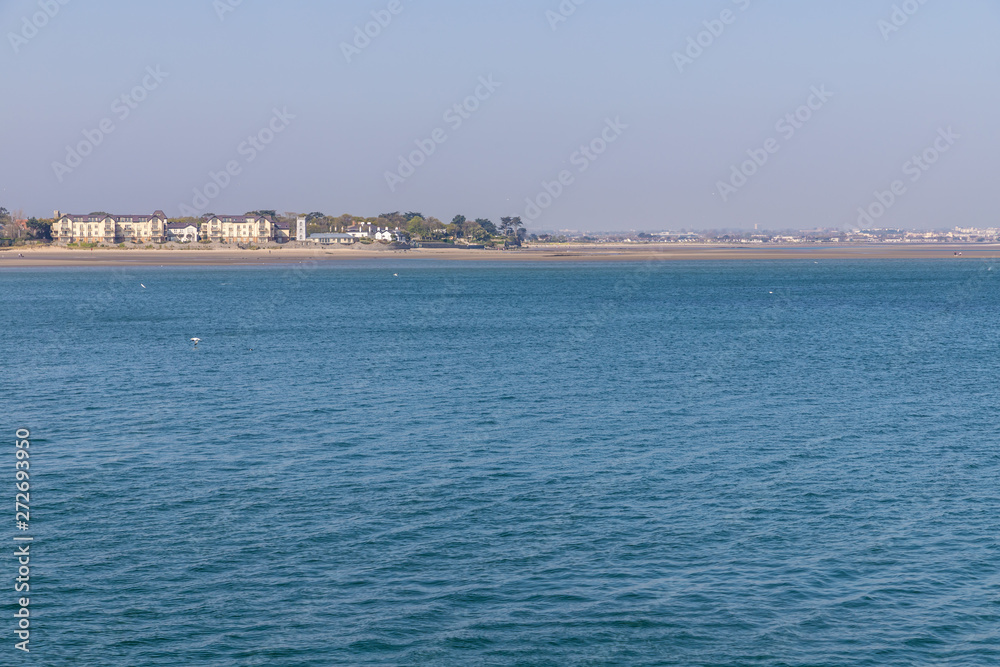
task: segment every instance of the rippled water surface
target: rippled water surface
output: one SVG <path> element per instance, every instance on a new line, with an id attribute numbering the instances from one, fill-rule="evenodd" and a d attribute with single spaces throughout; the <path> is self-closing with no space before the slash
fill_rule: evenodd
<path id="1" fill-rule="evenodd" d="M 1000 662 L 999 267 L 971 261 L 468 265 L 400 261 L 315 267 L 6 271 L 0 274 L 3 428 L 32 430 L 33 631 L 30 665 L 992 665 Z M 7 590 L 1 632 L 12 645 L 14 593 Z M 16 571 L 10 548 L 2 561 L 6 579 Z M 17 656 L 6 645 L 0 664 Z"/>

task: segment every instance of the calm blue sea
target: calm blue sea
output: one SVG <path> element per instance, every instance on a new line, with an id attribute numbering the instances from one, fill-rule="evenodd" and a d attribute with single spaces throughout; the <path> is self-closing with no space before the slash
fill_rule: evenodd
<path id="1" fill-rule="evenodd" d="M 5 448 L 9 515 L 3 534 L 0 664 L 144 666 L 151 665 L 997 665 L 1000 660 L 1000 263 L 956 261 L 823 261 L 572 264 L 444 264 L 407 260 L 250 268 L 162 268 L 0 271 L 3 428 L 11 445 L 16 428 L 32 430 L 31 656 L 14 653 L 13 445 Z"/>

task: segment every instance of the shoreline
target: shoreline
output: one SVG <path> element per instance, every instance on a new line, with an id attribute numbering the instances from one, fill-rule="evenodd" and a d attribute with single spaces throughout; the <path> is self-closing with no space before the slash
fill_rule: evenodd
<path id="1" fill-rule="evenodd" d="M 452 249 L 371 250 L 358 248 L 298 247 L 265 248 L 256 250 L 218 249 L 72 249 L 61 247 L 14 247 L 0 249 L 0 268 L 49 267 L 180 266 L 248 266 L 299 263 L 310 261 L 333 263 L 354 260 L 426 260 L 484 262 L 623 262 L 733 260 L 829 260 L 864 259 L 1000 259 L 1000 244 L 874 244 L 834 246 L 830 244 L 797 244 L 793 246 L 750 247 L 737 245 L 707 244 L 654 244 L 637 246 L 633 244 L 567 244 L 556 246 L 530 246 L 523 249 L 503 251 Z"/>

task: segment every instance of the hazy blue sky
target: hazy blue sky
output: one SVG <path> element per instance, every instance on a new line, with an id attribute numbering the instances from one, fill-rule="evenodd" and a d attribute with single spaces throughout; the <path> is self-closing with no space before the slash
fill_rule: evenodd
<path id="1" fill-rule="evenodd" d="M 10 0 L 0 3 L 1 57 L 5 98 L 0 136 L 0 205 L 40 216 L 53 212 L 179 213 L 239 213 L 260 208 L 369 215 L 395 210 L 419 210 L 439 218 L 522 215 L 533 229 L 795 228 L 858 226 L 859 206 L 880 213 L 875 193 L 898 187 L 875 226 L 933 227 L 999 224 L 995 194 L 1000 136 L 1000 4 L 993 0 L 699 0 L 586 0 L 558 24 L 559 0 L 399 0 L 399 11 L 367 46 L 346 56 L 343 49 L 390 1 L 173 0 L 169 2 Z M 441 142 L 406 179 L 385 177 L 435 132 Z M 949 130 L 935 164 L 906 164 Z M 731 171 L 752 157 L 768 159 L 744 182 Z M 595 160 L 576 153 L 583 144 L 602 149 L 602 133 L 615 140 Z M 699 35 L 706 47 L 679 68 L 677 59 Z M 86 154 L 102 125 L 114 128 L 84 157 L 67 156 L 67 145 Z M 463 119 L 445 113 L 478 91 Z M 805 112 L 813 87 L 833 94 Z M 806 121 L 779 127 L 778 121 L 797 110 Z M 479 83 L 481 76 L 500 84 L 492 91 Z M 253 149 L 249 136 L 272 142 Z M 551 185 L 565 169 L 563 190 Z M 557 196 L 549 200 L 543 180 Z"/>

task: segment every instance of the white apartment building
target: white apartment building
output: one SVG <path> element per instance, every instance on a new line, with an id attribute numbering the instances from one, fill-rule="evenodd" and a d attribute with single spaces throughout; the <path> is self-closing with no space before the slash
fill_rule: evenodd
<path id="1" fill-rule="evenodd" d="M 274 241 L 282 242 L 289 239 L 289 226 L 277 222 L 268 216 L 250 215 L 252 216 L 214 216 L 202 222 L 201 235 L 202 239 L 208 239 L 214 242 L 233 243 L 266 243 Z"/>
<path id="2" fill-rule="evenodd" d="M 129 242 L 134 243 L 162 243 L 166 241 L 167 227 L 167 218 L 161 210 L 149 215 L 62 215 L 57 211 L 52 228 L 53 241 L 60 243 L 102 243 L 110 245 Z"/>

